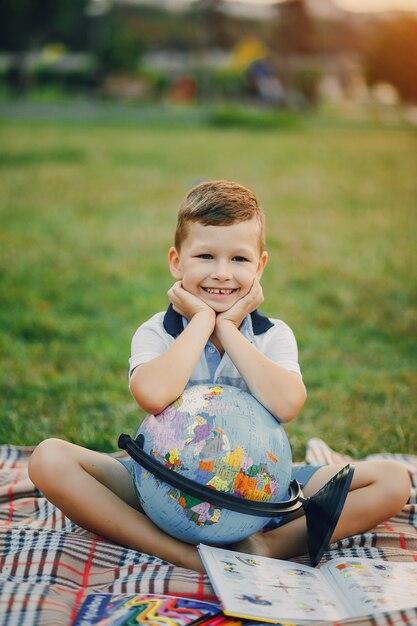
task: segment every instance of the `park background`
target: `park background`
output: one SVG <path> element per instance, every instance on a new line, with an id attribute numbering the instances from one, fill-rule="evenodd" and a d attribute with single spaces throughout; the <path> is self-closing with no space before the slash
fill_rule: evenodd
<path id="1" fill-rule="evenodd" d="M 405 0 L 401 10 L 380 12 L 346 10 L 347 1 L 307 0 L 252 4 L 224 0 L 190 2 L 137 2 L 101 0 L 6 0 L 0 6 L 0 277 L 0 442 L 30 446 L 49 436 L 58 436 L 100 451 L 115 451 L 120 432 L 134 433 L 143 416 L 130 394 L 126 377 L 131 335 L 140 323 L 167 305 L 166 293 L 172 282 L 166 262 L 179 202 L 191 186 L 203 179 L 229 178 L 253 188 L 266 212 L 269 263 L 262 281 L 266 297 L 262 311 L 289 323 L 296 335 L 308 398 L 300 416 L 287 427 L 295 458 L 302 459 L 309 437 L 321 437 L 337 449 L 358 457 L 382 450 L 415 454 L 416 323 L 417 89 L 417 11 Z"/>

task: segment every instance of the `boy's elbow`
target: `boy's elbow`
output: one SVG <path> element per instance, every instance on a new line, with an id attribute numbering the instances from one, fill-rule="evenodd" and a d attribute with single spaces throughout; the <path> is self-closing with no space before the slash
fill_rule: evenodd
<path id="1" fill-rule="evenodd" d="M 137 374 L 137 368 L 132 374 L 129 386 L 132 394 L 138 404 L 147 414 L 156 415 L 160 413 L 170 404 L 170 400 L 161 397 L 161 392 L 160 385 L 153 385 L 148 382 L 144 382 Z"/>
<path id="2" fill-rule="evenodd" d="M 132 394 L 139 406 L 148 414 L 157 415 L 165 409 L 167 405 L 156 398 L 151 389 L 147 389 L 146 391 L 142 390 L 136 385 L 131 385 L 130 388 Z"/>
<path id="3" fill-rule="evenodd" d="M 287 398 L 285 406 L 280 408 L 278 414 L 280 422 L 287 423 L 293 420 L 298 414 L 301 410 L 306 400 L 307 394 L 306 389 L 303 383 Z"/>
<path id="4" fill-rule="evenodd" d="M 149 415 L 157 416 L 158 415 L 166 408 L 166 406 L 155 404 L 149 404 L 145 406 L 141 406 L 142 409 Z"/>
<path id="5" fill-rule="evenodd" d="M 284 410 L 281 409 L 278 415 L 278 418 L 279 422 L 285 424 L 291 422 L 297 415 L 300 409 L 296 410 L 291 407 L 289 407 Z"/>

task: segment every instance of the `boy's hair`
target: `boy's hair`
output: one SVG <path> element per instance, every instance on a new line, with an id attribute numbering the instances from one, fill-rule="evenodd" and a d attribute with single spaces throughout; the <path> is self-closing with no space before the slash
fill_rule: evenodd
<path id="1" fill-rule="evenodd" d="M 205 226 L 211 225 L 224 226 L 256 218 L 259 225 L 259 240 L 260 250 L 263 251 L 264 247 L 265 215 L 254 194 L 246 188 L 234 182 L 226 180 L 214 180 L 200 183 L 189 191 L 180 206 L 178 213 L 174 244 L 178 252 L 187 235 L 187 227 L 189 223 L 197 222 Z"/>

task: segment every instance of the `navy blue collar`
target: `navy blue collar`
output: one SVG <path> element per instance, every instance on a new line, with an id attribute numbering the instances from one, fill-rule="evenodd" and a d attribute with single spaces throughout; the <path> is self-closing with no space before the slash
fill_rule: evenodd
<path id="1" fill-rule="evenodd" d="M 182 316 L 176 312 L 171 304 L 170 304 L 165 314 L 163 321 L 163 326 L 167 333 L 174 337 L 176 337 L 181 334 L 184 329 Z M 250 314 L 251 318 L 253 331 L 254 335 L 262 334 L 274 326 L 274 325 L 269 318 L 261 313 L 257 309 Z"/>

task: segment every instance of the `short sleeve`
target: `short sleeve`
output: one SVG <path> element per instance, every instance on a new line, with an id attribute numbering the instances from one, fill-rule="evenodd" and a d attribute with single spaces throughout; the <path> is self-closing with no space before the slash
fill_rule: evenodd
<path id="1" fill-rule="evenodd" d="M 129 359 L 129 379 L 134 369 L 138 366 L 150 361 L 166 351 L 168 347 L 172 344 L 174 340 L 171 336 L 167 334 L 163 328 L 163 322 L 164 312 L 155 314 L 155 315 L 137 329 L 132 338 L 131 345 L 131 355 Z"/>
<path id="2" fill-rule="evenodd" d="M 301 371 L 298 359 L 298 349 L 296 340 L 293 332 L 289 326 L 284 322 L 280 320 L 272 320 L 273 326 L 263 336 L 263 345 L 259 347 L 267 357 L 275 363 L 288 370 L 296 372 L 301 376 Z"/>

